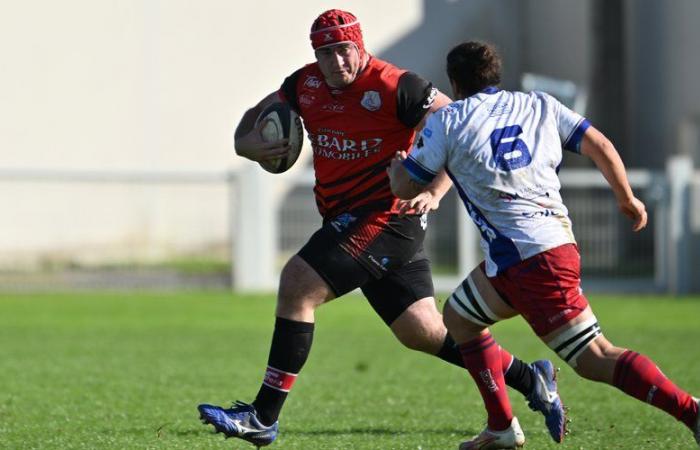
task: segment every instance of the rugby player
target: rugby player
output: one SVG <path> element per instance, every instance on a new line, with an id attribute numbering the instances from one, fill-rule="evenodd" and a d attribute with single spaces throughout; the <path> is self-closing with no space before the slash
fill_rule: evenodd
<path id="1" fill-rule="evenodd" d="M 567 210 L 562 201 L 558 173 L 563 149 L 590 157 L 609 183 L 621 212 L 632 220 L 634 232 L 642 230 L 648 221 L 645 205 L 635 197 L 629 184 L 624 166 L 612 143 L 587 120 L 542 92 L 523 93 L 499 90 L 501 62 L 493 46 L 478 42 L 467 42 L 457 46 L 447 55 L 447 71 L 456 101 L 430 116 L 410 154 L 399 153 L 391 163 L 390 174 L 392 191 L 401 198 L 412 198 L 445 169 L 459 192 L 468 213 L 482 233 L 481 243 L 486 258 L 449 297 L 444 309 L 444 322 L 459 346 L 465 365 L 478 386 L 488 413 L 487 428 L 472 440 L 462 443 L 460 449 L 506 449 L 522 447 L 525 439 L 517 420 L 513 415 L 505 388 L 498 347 L 488 329 L 489 325 L 517 314 L 522 315 L 537 335 L 582 377 L 614 386 L 629 395 L 663 410 L 689 427 L 700 445 L 698 401 L 669 380 L 649 358 L 631 350 L 615 346 L 606 339 L 580 287 L 580 258 Z"/>
<path id="2" fill-rule="evenodd" d="M 317 206 L 323 218 L 323 225 L 284 267 L 279 286 L 275 323 L 268 363 L 260 389 L 252 405 L 237 401 L 231 409 L 205 404 L 198 407 L 202 420 L 227 436 L 241 438 L 260 446 L 270 444 L 277 435 L 279 415 L 284 402 L 307 358 L 312 344 L 315 308 L 359 287 L 372 306 L 404 346 L 433 355 L 464 368 L 461 357 L 436 307 L 429 263 L 423 251 L 423 240 L 427 225 L 427 212 L 438 207 L 439 201 L 452 184 L 444 172 L 423 192 L 403 204 L 392 194 L 386 170 L 397 149 L 407 150 L 428 113 L 452 101 L 422 78 L 370 55 L 365 49 L 359 22 L 353 14 L 339 10 L 328 10 L 313 22 L 310 37 L 317 61 L 303 67 L 285 79 L 281 87 L 244 114 L 235 134 L 235 147 L 238 155 L 257 161 L 284 156 L 288 149 L 286 142 L 264 143 L 254 123 L 258 114 L 272 102 L 288 102 L 302 117 L 311 142 L 316 180 L 314 191 Z M 507 383 L 525 395 L 531 408 L 543 413 L 553 438 L 560 440 L 563 432 L 565 415 L 556 387 L 555 372 L 551 362 L 543 360 L 527 365 L 500 348 L 499 355 Z"/>

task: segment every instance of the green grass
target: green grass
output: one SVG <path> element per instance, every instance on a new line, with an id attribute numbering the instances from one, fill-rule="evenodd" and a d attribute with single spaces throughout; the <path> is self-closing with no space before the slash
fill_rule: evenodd
<path id="1" fill-rule="evenodd" d="M 198 421 L 195 407 L 199 402 L 227 403 L 235 399 L 252 400 L 265 368 L 275 302 L 270 296 L 235 296 L 225 293 L 151 294 L 82 293 L 78 294 L 0 294 L 0 449 L 251 449 L 250 445 L 216 436 Z M 273 449 L 454 449 L 461 440 L 481 430 L 485 418 L 480 397 L 467 374 L 427 356 L 403 349 L 362 299 L 353 296 L 320 309 L 312 354 L 282 414 L 281 434 Z M 526 435 L 529 449 L 683 449 L 695 447 L 690 432 L 665 414 L 626 397 L 613 388 L 578 379 L 568 366 L 560 374 L 562 396 L 570 408 L 572 433 L 563 445 L 551 444 L 539 416 L 530 412 L 517 392 L 510 395 Z M 700 393 L 700 326 L 700 299 L 621 298 L 593 297 L 593 304 L 606 335 L 614 342 L 650 355 L 670 377 L 692 392 Z M 527 360 L 553 356 L 550 351 L 538 341 L 519 318 L 497 325 L 493 332 L 502 345 Z"/>

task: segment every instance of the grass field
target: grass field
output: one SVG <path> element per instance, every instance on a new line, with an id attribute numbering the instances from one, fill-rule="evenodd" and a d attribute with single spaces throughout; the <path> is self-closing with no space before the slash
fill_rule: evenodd
<path id="1" fill-rule="evenodd" d="M 248 297 L 219 293 L 151 294 L 82 293 L 78 294 L 0 294 L 0 449 L 254 449 L 243 441 L 225 440 L 197 421 L 196 404 L 203 402 L 226 404 L 236 399 L 250 401 L 257 390 L 265 366 L 275 304 L 271 296 Z M 281 416 L 281 436 L 271 448 L 288 449 L 452 449 L 483 427 L 485 417 L 480 397 L 467 374 L 430 357 L 403 349 L 360 297 L 349 297 L 320 309 L 312 354 Z M 684 449 L 696 447 L 689 431 L 665 414 L 621 395 L 615 389 L 578 379 L 568 366 L 560 372 L 560 388 L 565 402 L 570 406 L 572 433 L 562 446 L 550 442 L 540 417 L 530 412 L 517 392 L 512 393 L 513 405 L 527 436 L 529 449 Z M 591 299 L 604 330 L 612 341 L 650 355 L 668 375 L 691 392 L 700 393 L 700 299 L 625 298 L 595 297 Z M 553 355 L 537 340 L 519 318 L 496 326 L 493 333 L 503 345 L 528 361 Z"/>

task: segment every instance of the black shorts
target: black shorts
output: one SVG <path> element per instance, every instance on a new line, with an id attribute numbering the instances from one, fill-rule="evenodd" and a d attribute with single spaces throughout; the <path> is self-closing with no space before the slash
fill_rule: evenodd
<path id="1" fill-rule="evenodd" d="M 412 304 L 419 299 L 435 296 L 429 262 L 422 247 L 426 227 L 425 217 L 413 215 L 401 217 L 384 213 L 378 213 L 362 216 L 342 215 L 324 224 L 298 253 L 329 285 L 337 298 L 357 288 L 361 289 L 371 305 L 388 326 Z"/>

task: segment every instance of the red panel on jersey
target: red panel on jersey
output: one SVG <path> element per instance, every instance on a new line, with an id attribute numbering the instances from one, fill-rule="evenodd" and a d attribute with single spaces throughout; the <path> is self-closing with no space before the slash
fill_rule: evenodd
<path id="1" fill-rule="evenodd" d="M 326 84 L 317 64 L 309 64 L 301 70 L 296 82 L 296 101 L 312 146 L 316 183 L 314 190 L 320 214 L 328 219 L 345 212 L 361 208 L 370 211 L 391 211 L 399 200 L 391 192 L 386 169 L 397 150 L 409 150 L 416 133 L 397 118 L 397 88 L 399 79 L 405 71 L 376 58 L 371 58 L 366 68 L 350 86 L 344 89 L 333 89 Z"/>

